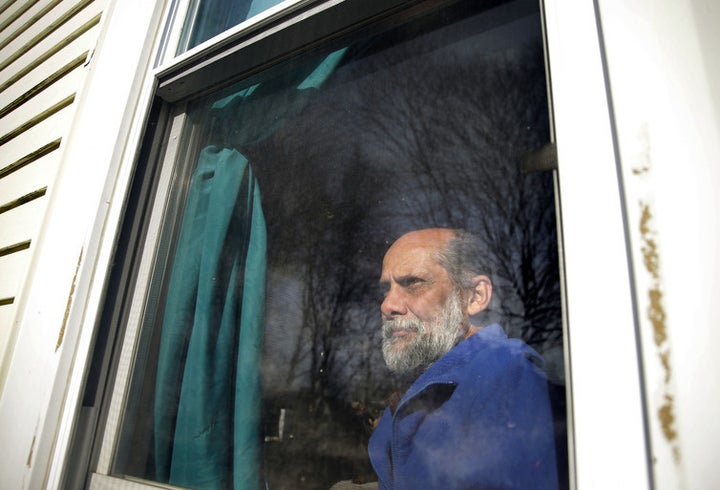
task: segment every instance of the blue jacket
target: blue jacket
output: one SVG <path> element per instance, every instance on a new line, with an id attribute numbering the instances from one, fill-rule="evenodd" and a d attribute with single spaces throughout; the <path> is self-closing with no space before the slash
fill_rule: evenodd
<path id="1" fill-rule="evenodd" d="M 431 489 L 556 489 L 558 485 L 552 416 L 545 375 L 536 365 L 539 355 L 519 339 L 508 339 L 500 326 L 495 324 L 484 328 L 459 344 L 434 364 L 413 383 L 393 412 L 387 408 L 369 442 L 369 456 L 379 479 L 379 489 L 408 490 Z"/>

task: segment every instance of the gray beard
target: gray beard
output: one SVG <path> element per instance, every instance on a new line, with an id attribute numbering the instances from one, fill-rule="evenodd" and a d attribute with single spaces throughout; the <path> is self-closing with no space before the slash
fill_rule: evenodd
<path id="1" fill-rule="evenodd" d="M 434 319 L 424 322 L 417 319 L 395 319 L 383 322 L 383 338 L 382 349 L 384 358 L 389 370 L 396 374 L 406 374 L 423 372 L 448 352 L 464 338 L 467 332 L 467 328 L 464 324 L 464 316 L 461 307 L 461 298 L 459 292 L 453 292 L 449 297 L 441 312 Z M 405 329 L 414 332 L 412 340 L 407 341 L 403 338 L 396 338 L 392 336 L 395 329 Z M 396 342 L 408 342 L 408 344 L 400 349 L 393 349 Z"/>

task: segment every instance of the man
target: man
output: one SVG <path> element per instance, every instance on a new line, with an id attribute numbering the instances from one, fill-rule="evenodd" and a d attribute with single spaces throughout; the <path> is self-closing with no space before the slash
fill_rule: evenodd
<path id="1" fill-rule="evenodd" d="M 480 261 L 484 257 L 476 239 L 466 232 L 446 229 L 427 229 L 408 233 L 394 243 L 385 255 L 380 282 L 385 294 L 381 307 L 383 322 L 383 354 L 389 369 L 397 374 L 417 377 L 396 406 L 386 409 L 371 438 L 369 446 L 370 459 L 379 477 L 378 489 L 555 489 L 558 484 L 551 412 L 545 376 L 536 365 L 540 360 L 538 354 L 520 340 L 508 339 L 499 324 L 483 326 L 475 318 L 489 306 L 492 295 L 492 282 Z"/>

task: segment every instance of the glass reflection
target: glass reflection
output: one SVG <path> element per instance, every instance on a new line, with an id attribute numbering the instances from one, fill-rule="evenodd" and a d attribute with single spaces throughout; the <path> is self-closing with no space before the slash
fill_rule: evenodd
<path id="1" fill-rule="evenodd" d="M 367 39 L 357 39 L 345 48 L 316 56 L 312 61 L 274 69 L 252 85 L 241 84 L 200 102 L 189 115 L 201 139 L 186 147 L 193 184 L 175 186 L 185 203 L 175 211 L 180 230 L 168 226 L 165 239 L 172 244 L 169 261 L 159 261 L 156 311 L 145 320 L 142 371 L 135 375 L 115 468 L 116 473 L 199 488 L 328 488 L 339 480 L 376 481 L 367 453 L 368 440 L 390 398 L 407 387 L 404 380 L 388 372 L 383 359 L 378 281 L 383 254 L 406 231 L 436 226 L 467 229 L 480 236 L 492 271 L 493 299 L 483 314 L 483 324 L 500 323 L 509 336 L 522 339 L 543 356 L 553 406 L 560 486 L 566 486 L 564 386 L 558 257 L 552 174 L 523 172 L 522 157 L 550 141 L 539 13 L 533 2 L 515 2 L 490 10 L 468 1 L 429 19 L 421 19 Z M 202 288 L 193 285 L 183 297 L 172 279 L 192 265 L 193 282 L 208 260 L 207 295 L 201 304 Z M 190 449 L 176 465 L 190 475 L 174 478 L 172 466 L 185 444 Z M 182 422 L 183 399 L 187 399 L 194 425 Z M 189 319 L 183 333 L 172 336 L 182 312 Z M 206 338 L 197 348 L 193 341 L 195 328 Z M 198 241 L 195 251 L 185 254 L 184 242 Z M 202 208 L 203 227 L 197 228 L 197 209 Z M 200 436 L 212 441 L 205 446 L 192 443 Z M 220 215 L 228 216 L 221 227 L 214 227 Z M 195 381 L 184 385 L 184 371 Z"/>

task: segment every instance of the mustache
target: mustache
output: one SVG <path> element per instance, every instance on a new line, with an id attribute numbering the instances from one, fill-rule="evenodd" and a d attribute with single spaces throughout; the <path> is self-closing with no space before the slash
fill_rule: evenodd
<path id="1" fill-rule="evenodd" d="M 414 319 L 408 319 L 397 318 L 389 320 L 383 321 L 382 327 L 383 339 L 392 339 L 394 331 L 402 330 L 420 333 L 424 330 L 424 326 L 421 321 Z"/>

